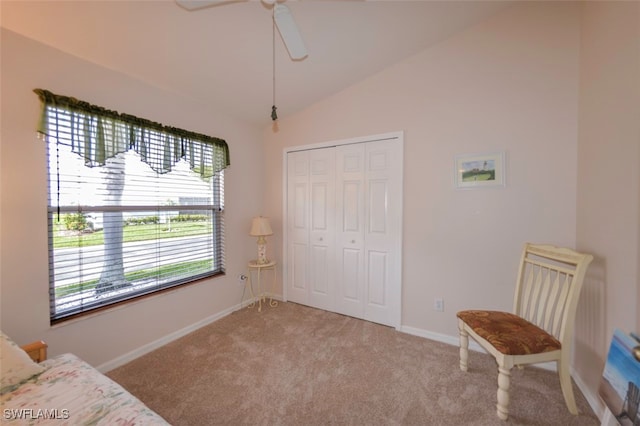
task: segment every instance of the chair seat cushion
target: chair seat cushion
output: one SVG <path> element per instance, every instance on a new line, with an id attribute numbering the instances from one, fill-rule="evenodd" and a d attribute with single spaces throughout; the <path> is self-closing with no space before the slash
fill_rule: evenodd
<path id="1" fill-rule="evenodd" d="M 514 314 L 506 312 L 477 310 L 465 310 L 457 313 L 457 317 L 470 327 L 474 332 L 487 341 L 503 354 L 508 355 L 520 355 L 544 353 L 561 349 L 561 343 L 553 336 L 534 324 Z"/>

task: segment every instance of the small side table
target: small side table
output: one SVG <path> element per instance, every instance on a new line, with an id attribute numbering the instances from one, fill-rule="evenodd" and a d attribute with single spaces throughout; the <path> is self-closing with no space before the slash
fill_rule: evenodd
<path id="1" fill-rule="evenodd" d="M 258 264 L 256 260 L 252 260 L 248 264 L 247 284 L 251 293 L 253 302 L 249 306 L 250 308 L 254 306 L 256 302 L 255 299 L 256 297 L 253 291 L 252 277 L 253 272 L 257 272 L 258 310 L 261 313 L 262 303 L 266 301 L 267 294 L 262 285 L 261 279 L 262 271 L 273 271 L 273 278 L 271 290 L 269 306 L 274 307 L 278 305 L 277 301 L 273 300 L 273 293 L 274 293 L 277 280 L 277 270 L 275 261 L 270 261 L 265 264 Z"/>

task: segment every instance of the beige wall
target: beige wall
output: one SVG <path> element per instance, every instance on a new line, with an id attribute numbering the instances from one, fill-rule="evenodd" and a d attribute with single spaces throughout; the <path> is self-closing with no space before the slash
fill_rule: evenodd
<path id="1" fill-rule="evenodd" d="M 457 338 L 455 311 L 470 307 L 511 309 L 518 258 L 524 241 L 544 242 L 575 246 L 579 21 L 579 6 L 571 3 L 528 3 L 519 5 L 312 106 L 297 115 L 280 121 L 278 133 L 266 128 L 267 182 L 266 211 L 280 228 L 282 217 L 282 151 L 284 147 L 404 130 L 405 138 L 402 325 L 404 329 Z M 507 187 L 502 189 L 456 190 L 453 185 L 455 155 L 460 154 L 504 150 L 507 155 Z M 433 300 L 436 296 L 444 298 L 445 313 L 433 311 Z M 281 228 L 274 237 L 281 257 Z"/>
<path id="2" fill-rule="evenodd" d="M 235 279 L 255 250 L 255 241 L 247 235 L 251 217 L 261 213 L 262 196 L 255 184 L 263 175 L 261 132 L 205 106 L 63 53 L 3 29 L 1 47 L 2 87 L 1 102 L 2 112 L 0 156 L 1 202 L 0 233 L 0 328 L 21 344 L 37 339 L 44 339 L 49 343 L 51 353 L 73 352 L 94 365 L 100 365 L 232 308 L 240 302 L 243 288 Z M 35 127 L 41 103 L 32 90 L 37 87 L 77 98 L 112 109 L 171 125 L 223 138 L 229 142 L 232 164 L 226 174 L 226 259 L 227 275 L 153 297 L 90 317 L 50 328 L 48 316 L 47 222 L 46 213 L 47 202 L 45 145 L 36 138 Z"/>
<path id="3" fill-rule="evenodd" d="M 580 249 L 594 253 L 595 259 L 588 273 L 578 312 L 576 357 L 574 366 L 589 388 L 597 388 L 613 330 L 618 327 L 624 331 L 640 331 L 640 302 L 637 295 L 640 290 L 639 260 L 640 250 L 640 89 L 640 2 L 586 2 L 583 7 L 581 36 L 577 215 L 577 244 Z"/>
<path id="4" fill-rule="evenodd" d="M 278 132 L 265 130 L 268 160 L 267 212 L 278 221 L 282 216 L 282 147 L 403 130 L 405 134 L 403 304 L 403 330 L 456 343 L 455 311 L 470 307 L 510 309 L 518 253 L 523 241 L 546 242 L 576 247 L 596 255 L 579 307 L 575 356 L 576 379 L 594 408 L 600 407 L 597 390 L 609 339 L 614 326 L 631 330 L 638 321 L 639 263 L 639 148 L 638 55 L 638 3 L 605 3 L 533 2 L 519 5 L 331 97 L 282 122 Z M 453 159 L 456 154 L 504 149 L 507 153 L 507 188 L 491 190 L 463 191 L 452 189 Z M 445 298 L 445 313 L 431 309 L 434 297 Z"/>

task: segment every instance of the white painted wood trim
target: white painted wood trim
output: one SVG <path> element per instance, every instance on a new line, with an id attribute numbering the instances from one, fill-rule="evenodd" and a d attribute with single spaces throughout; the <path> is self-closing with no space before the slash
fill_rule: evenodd
<path id="1" fill-rule="evenodd" d="M 459 336 L 452 336 L 444 334 L 432 332 L 427 330 L 412 327 L 408 326 L 401 326 L 399 331 L 412 335 L 447 344 L 454 346 L 459 346 Z M 487 353 L 481 346 L 471 339 L 469 339 L 469 349 L 479 352 Z"/>
<path id="2" fill-rule="evenodd" d="M 282 176 L 281 180 L 282 186 L 282 233 L 282 253 L 281 266 L 282 298 L 285 303 L 288 299 L 287 294 L 288 272 L 288 230 L 287 226 L 288 204 L 288 157 L 289 149 L 283 149 L 282 166 Z"/>
<path id="3" fill-rule="evenodd" d="M 604 425 L 612 424 L 611 426 L 619 424 L 612 415 L 597 393 L 592 392 L 588 387 L 580 375 L 571 367 L 571 374 L 574 381 L 580 390 L 598 418 L 602 423 Z M 613 419 L 613 423 L 610 423 L 610 419 L 606 418 L 609 414 Z"/>

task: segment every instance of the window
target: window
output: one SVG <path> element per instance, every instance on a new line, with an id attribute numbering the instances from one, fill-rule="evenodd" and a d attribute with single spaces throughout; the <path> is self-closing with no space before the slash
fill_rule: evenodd
<path id="1" fill-rule="evenodd" d="M 37 89 L 44 106 L 39 132 L 45 136 L 48 156 L 49 196 L 48 206 L 50 317 L 54 323 L 92 310 L 218 274 L 224 273 L 224 168 L 229 164 L 227 144 L 221 140 L 110 111 L 70 98 Z"/>

